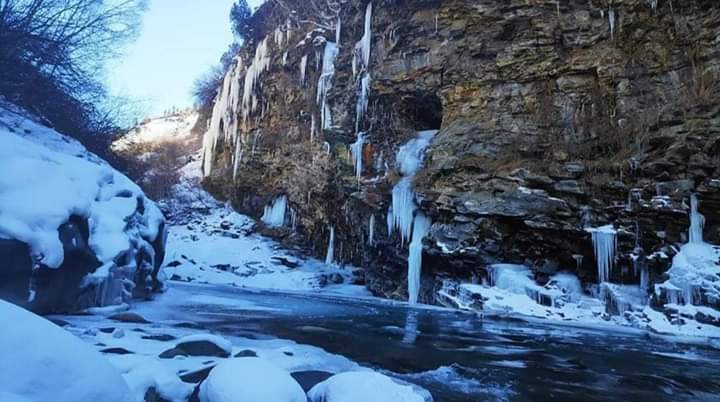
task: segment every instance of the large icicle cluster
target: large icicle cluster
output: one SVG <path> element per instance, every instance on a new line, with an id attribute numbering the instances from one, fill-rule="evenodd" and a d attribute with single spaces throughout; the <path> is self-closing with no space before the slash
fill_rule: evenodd
<path id="1" fill-rule="evenodd" d="M 412 188 L 412 181 L 417 171 L 422 165 L 425 152 L 437 130 L 420 131 L 417 136 L 399 149 L 397 157 L 397 168 L 404 177 L 394 186 L 392 194 L 392 205 L 388 213 L 388 232 L 392 233 L 396 230 L 400 231 L 402 243 L 410 239 L 408 263 L 408 283 L 409 303 L 417 303 L 419 292 L 422 261 L 422 240 L 427 234 L 431 225 L 430 219 L 420 212 L 416 214 L 417 206 L 415 202 L 415 194 Z"/>
<path id="2" fill-rule="evenodd" d="M 242 106 L 242 111 L 243 120 L 247 121 L 249 115 L 257 110 L 258 106 L 258 98 L 255 90 L 259 83 L 260 75 L 269 68 L 271 60 L 268 49 L 268 41 L 266 37 L 257 46 L 254 58 L 247 70 L 243 89 Z"/>
<path id="3" fill-rule="evenodd" d="M 267 226 L 274 227 L 280 227 L 284 225 L 285 221 L 285 217 L 287 209 L 287 196 L 280 196 L 273 200 L 271 204 L 265 207 L 263 215 L 261 219 Z"/>
<path id="4" fill-rule="evenodd" d="M 617 245 L 616 237 L 617 233 L 611 224 L 597 228 L 590 228 L 585 230 L 591 234 L 597 263 L 599 281 L 602 283 L 610 281 L 609 280 L 610 273 L 614 263 L 615 256 Z"/>
<path id="5" fill-rule="evenodd" d="M 271 67 L 272 60 L 270 47 L 273 42 L 279 50 L 287 44 L 290 35 L 289 22 L 287 26 L 278 28 L 270 35 L 259 42 L 249 66 L 245 67 L 241 58 L 237 57 L 235 64 L 227 73 L 215 101 L 211 118 L 203 141 L 202 160 L 202 169 L 205 176 L 209 175 L 213 167 L 214 155 L 221 143 L 230 145 L 234 150 L 232 159 L 233 169 L 233 178 L 237 177 L 243 154 L 244 138 L 238 134 L 240 129 L 240 122 L 247 124 L 250 117 L 258 112 L 261 108 L 258 90 L 261 86 L 261 75 Z M 304 81 L 304 71 L 301 71 L 301 81 Z M 282 59 L 286 58 L 286 52 Z"/>
<path id="6" fill-rule="evenodd" d="M 236 142 L 238 138 L 237 134 L 238 128 L 237 112 L 239 105 L 240 82 L 243 66 L 242 59 L 238 57 L 233 68 L 230 69 L 224 78 L 223 83 L 214 105 L 212 114 L 207 131 L 203 140 L 202 160 L 203 174 L 208 175 L 212 169 L 212 165 L 214 157 L 214 153 L 221 141 L 226 142 Z"/>

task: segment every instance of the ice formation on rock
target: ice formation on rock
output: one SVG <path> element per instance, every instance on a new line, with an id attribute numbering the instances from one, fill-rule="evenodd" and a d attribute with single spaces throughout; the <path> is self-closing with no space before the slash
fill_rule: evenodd
<path id="1" fill-rule="evenodd" d="M 271 204 L 265 207 L 263 215 L 261 219 L 267 226 L 274 227 L 279 227 L 283 226 L 285 222 L 285 218 L 287 207 L 287 196 L 280 196 L 273 200 Z"/>
<path id="2" fill-rule="evenodd" d="M 415 200 L 415 194 L 412 187 L 412 181 L 417 171 L 422 165 L 425 152 L 437 130 L 417 132 L 417 137 L 411 140 L 400 148 L 397 155 L 397 167 L 403 177 L 394 187 L 392 193 L 392 202 L 388 212 L 388 233 L 393 233 L 396 229 L 401 233 L 401 243 L 411 239 L 408 261 L 408 283 L 409 301 L 413 304 L 417 302 L 420 283 L 422 256 L 422 240 L 428 232 L 431 224 L 429 219 L 421 213 L 415 214 L 417 207 Z"/>
<path id="3" fill-rule="evenodd" d="M 318 83 L 316 100 L 320 107 L 321 118 L 320 121 L 320 126 L 323 130 L 332 128 L 332 117 L 330 108 L 327 102 L 329 92 L 332 88 L 333 80 L 335 72 L 335 62 L 338 52 L 337 46 L 334 42 L 326 41 L 322 61 L 322 71 Z"/>
<path id="4" fill-rule="evenodd" d="M 689 243 L 703 243 L 703 231 L 705 223 L 705 219 L 703 215 L 699 213 L 697 196 L 692 193 L 691 200 L 690 222 L 689 235 Z"/>
<path id="5" fill-rule="evenodd" d="M 368 244 L 372 245 L 374 244 L 375 230 L 375 214 L 370 215 L 369 226 Z"/>
<path id="6" fill-rule="evenodd" d="M 300 85 L 304 87 L 306 77 L 307 63 L 307 55 L 305 55 L 301 58 L 300 65 Z"/>
<path id="7" fill-rule="evenodd" d="M 389 233 L 399 230 L 403 242 L 409 240 L 412 233 L 412 224 L 416 207 L 414 199 L 415 194 L 412 188 L 412 181 L 417 171 L 422 165 L 425 152 L 437 130 L 420 131 L 416 137 L 400 148 L 397 155 L 397 167 L 403 177 L 394 187 L 392 193 L 392 201 L 391 208 L 388 213 L 389 228 Z"/>
<path id="8" fill-rule="evenodd" d="M 408 291 L 410 304 L 416 304 L 418 300 L 421 281 L 422 255 L 423 249 L 423 239 L 428 233 L 431 225 L 431 221 L 421 211 L 414 217 L 412 239 L 409 246 L 408 267 Z"/>
<path id="9" fill-rule="evenodd" d="M 334 255 L 335 241 L 335 232 L 334 227 L 330 227 L 330 231 L 328 247 L 326 255 L 325 262 L 328 266 L 334 264 L 335 259 Z"/>
<path id="10" fill-rule="evenodd" d="M 617 248 L 616 231 L 611 224 L 597 228 L 590 228 L 585 230 L 592 235 L 592 239 L 596 260 L 597 260 L 598 276 L 600 282 L 608 282 L 611 270 L 614 264 L 616 250 Z"/>
<path id="11" fill-rule="evenodd" d="M 239 92 L 241 83 L 240 79 L 243 67 L 242 59 L 238 57 L 233 68 L 231 68 L 225 76 L 214 105 L 208 128 L 203 140 L 202 158 L 203 164 L 203 174 L 208 175 L 212 169 L 213 159 L 214 153 L 221 141 L 235 143 L 237 134 L 238 126 L 237 112 L 240 100 Z"/>
<path id="12" fill-rule="evenodd" d="M 351 154 L 352 159 L 355 166 L 355 170 L 358 180 L 361 178 L 363 170 L 363 149 L 365 142 L 365 132 L 357 132 L 357 139 L 355 143 L 351 144 L 350 148 Z"/>

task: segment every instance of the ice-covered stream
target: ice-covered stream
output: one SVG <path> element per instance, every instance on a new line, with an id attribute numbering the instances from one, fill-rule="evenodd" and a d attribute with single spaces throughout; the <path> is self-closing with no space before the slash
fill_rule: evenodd
<path id="1" fill-rule="evenodd" d="M 165 325 L 180 322 L 197 324 L 200 328 L 229 338 L 242 340 L 240 344 L 253 348 L 273 346 L 274 350 L 292 352 L 293 356 L 278 354 L 285 366 L 333 371 L 352 364 L 337 355 L 405 381 L 417 384 L 429 390 L 437 402 L 568 399 L 583 394 L 583 400 L 710 400 L 720 392 L 720 350 L 708 344 L 681 344 L 672 339 L 620 331 L 581 329 L 570 326 L 555 326 L 539 321 L 504 320 L 436 308 L 411 308 L 406 304 L 370 298 L 355 298 L 300 292 L 286 293 L 239 289 L 234 287 L 173 283 L 169 292 L 154 302 L 140 304 L 135 310 L 154 323 L 153 331 L 158 332 L 158 323 Z M 96 317 L 62 317 L 80 326 L 92 325 Z M 320 347 L 324 352 L 301 345 Z"/>

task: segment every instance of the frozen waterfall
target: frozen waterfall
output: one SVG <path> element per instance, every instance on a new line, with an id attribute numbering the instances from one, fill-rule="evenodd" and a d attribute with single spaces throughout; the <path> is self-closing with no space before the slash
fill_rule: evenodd
<path id="1" fill-rule="evenodd" d="M 415 194 L 412 188 L 412 181 L 417 171 L 422 165 L 425 152 L 437 130 L 431 130 L 429 131 L 422 131 L 418 133 L 417 137 L 411 140 L 400 148 L 397 155 L 397 167 L 403 177 L 394 187 L 392 193 L 392 205 L 391 209 L 388 213 L 388 219 L 390 232 L 396 230 L 400 231 L 403 242 L 410 239 L 412 227 L 413 218 L 416 208 L 414 199 Z"/>
<path id="2" fill-rule="evenodd" d="M 284 226 L 287 206 L 287 196 L 282 196 L 276 198 L 271 204 L 265 207 L 263 215 L 261 219 L 267 226 L 276 228 Z"/>
<path id="3" fill-rule="evenodd" d="M 705 219 L 703 215 L 699 213 L 698 208 L 698 202 L 697 197 L 694 193 L 691 197 L 690 227 L 689 230 L 689 243 L 704 243 L 703 232 L 705 221 Z"/>
<path id="4" fill-rule="evenodd" d="M 388 212 L 388 228 L 389 234 L 396 230 L 400 231 L 402 243 L 411 239 L 409 248 L 408 265 L 408 286 L 409 302 L 413 304 L 417 303 L 420 285 L 423 246 L 422 241 L 429 231 L 431 224 L 430 219 L 420 212 L 416 214 L 417 206 L 415 202 L 415 195 L 412 185 L 413 178 L 422 165 L 425 152 L 437 130 L 418 132 L 416 137 L 401 147 L 397 153 L 396 167 L 403 176 L 399 182 L 394 186 L 392 193 L 392 202 Z"/>
<path id="5" fill-rule="evenodd" d="M 414 219 L 412 238 L 409 248 L 408 265 L 408 284 L 409 304 L 417 304 L 420 289 L 421 279 L 422 258 L 423 246 L 423 240 L 430 230 L 431 222 L 422 212 L 418 212 Z"/>
<path id="6" fill-rule="evenodd" d="M 334 264 L 334 254 L 335 238 L 335 234 L 334 227 L 330 227 L 330 234 L 328 247 L 326 255 L 325 264 L 330 265 Z"/>
<path id="7" fill-rule="evenodd" d="M 614 263 L 615 256 L 617 245 L 617 239 L 616 241 L 617 232 L 611 224 L 597 228 L 590 228 L 585 230 L 591 234 L 597 264 L 599 281 L 602 283 L 609 281 L 609 276 Z"/>

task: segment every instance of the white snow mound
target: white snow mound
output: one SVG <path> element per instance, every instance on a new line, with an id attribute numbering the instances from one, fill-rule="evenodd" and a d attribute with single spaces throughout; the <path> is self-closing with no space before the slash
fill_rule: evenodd
<path id="1" fill-rule="evenodd" d="M 0 331 L 0 377 L 0 400 L 19 402 L 66 402 L 89 401 L 118 402 L 136 402 L 121 375 L 110 363 L 107 359 L 76 337 L 42 318 L 4 301 L 0 301 L 0 315 L 3 321 L 3 327 Z"/>
<path id="2" fill-rule="evenodd" d="M 417 393 L 411 386 L 398 384 L 388 377 L 379 373 L 368 371 L 355 371 L 338 374 L 323 382 L 318 384 L 309 391 L 308 396 L 312 402 L 425 402 L 425 398 Z"/>
<path id="3" fill-rule="evenodd" d="M 217 365 L 210 373 L 208 377 L 202 384 L 200 390 L 200 402 L 306 402 L 307 398 L 300 385 L 291 377 L 289 373 L 265 360 L 258 358 L 249 357 L 226 360 Z"/>

